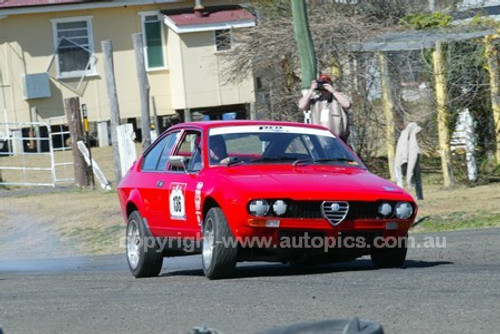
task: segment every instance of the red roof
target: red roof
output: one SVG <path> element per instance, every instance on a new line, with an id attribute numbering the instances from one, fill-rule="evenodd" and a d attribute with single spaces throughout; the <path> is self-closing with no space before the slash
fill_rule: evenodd
<path id="1" fill-rule="evenodd" d="M 63 4 L 70 4 L 86 2 L 94 2 L 87 0 L 0 0 L 0 9 L 3 8 L 29 7 L 36 6 L 56 5 Z"/>
<path id="2" fill-rule="evenodd" d="M 197 25 L 201 25 L 231 22 L 248 21 L 254 21 L 255 17 L 246 10 L 238 6 L 221 6 L 217 7 L 207 7 L 203 10 L 197 13 L 191 8 L 181 10 L 163 11 L 163 14 L 167 15 L 177 26 Z"/>

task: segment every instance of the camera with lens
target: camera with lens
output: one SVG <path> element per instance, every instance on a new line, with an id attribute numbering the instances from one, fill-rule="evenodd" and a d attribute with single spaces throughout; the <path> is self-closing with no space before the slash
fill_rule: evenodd
<path id="1" fill-rule="evenodd" d="M 325 90 L 324 85 L 329 83 L 325 81 L 316 81 L 317 85 L 317 90 Z"/>

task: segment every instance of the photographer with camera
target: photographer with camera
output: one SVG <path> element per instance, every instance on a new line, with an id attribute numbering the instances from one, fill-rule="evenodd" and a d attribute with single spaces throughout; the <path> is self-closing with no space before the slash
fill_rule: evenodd
<path id="1" fill-rule="evenodd" d="M 298 106 L 301 111 L 305 111 L 310 110 L 311 123 L 313 124 L 325 126 L 346 143 L 349 135 L 349 118 L 347 113 L 351 106 L 351 100 L 345 95 L 333 88 L 331 78 L 325 74 L 320 74 L 317 80 L 312 81 L 310 88 L 299 101 Z"/>

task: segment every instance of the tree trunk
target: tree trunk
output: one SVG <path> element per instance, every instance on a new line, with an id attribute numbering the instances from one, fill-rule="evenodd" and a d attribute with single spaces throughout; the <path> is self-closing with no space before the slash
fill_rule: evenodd
<path id="1" fill-rule="evenodd" d="M 488 63 L 488 69 L 490 80 L 490 87 L 491 101 L 493 114 L 494 124 L 496 143 L 495 153 L 496 163 L 500 165 L 500 92 L 499 83 L 498 64 L 496 56 L 496 51 L 492 43 L 495 36 L 490 35 L 485 37 L 485 55 L 487 59 Z"/>
<path id="2" fill-rule="evenodd" d="M 383 105 L 385 118 L 385 123 L 386 145 L 391 181 L 396 182 L 395 169 L 395 152 L 396 136 L 394 118 L 394 104 L 392 98 L 390 76 L 389 78 L 387 61 L 383 53 L 377 53 L 381 76 L 381 85 Z"/>
<path id="3" fill-rule="evenodd" d="M 113 57 L 113 48 L 111 40 L 101 41 L 101 44 L 104 56 L 104 66 L 108 95 L 110 106 L 111 135 L 113 152 L 114 169 L 116 185 L 119 183 L 122 177 L 118 144 L 117 137 L 117 128 L 120 124 L 120 114 L 115 81 Z"/>
<path id="4" fill-rule="evenodd" d="M 433 54 L 433 65 L 435 85 L 435 93 L 437 112 L 438 131 L 439 143 L 444 184 L 445 187 L 452 187 L 454 184 L 454 179 L 452 171 L 450 143 L 450 136 L 448 126 L 449 113 L 446 105 L 447 101 L 446 90 L 446 84 L 445 69 L 442 51 L 441 48 L 441 43 L 437 40 Z"/>

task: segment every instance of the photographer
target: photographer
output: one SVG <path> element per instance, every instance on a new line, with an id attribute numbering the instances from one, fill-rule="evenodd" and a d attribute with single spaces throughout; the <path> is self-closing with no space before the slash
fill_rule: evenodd
<path id="1" fill-rule="evenodd" d="M 325 74 L 321 74 L 317 80 L 312 81 L 310 88 L 299 101 L 298 106 L 301 111 L 310 110 L 311 123 L 313 124 L 325 126 L 345 142 L 347 141 L 349 134 L 349 118 L 347 112 L 351 106 L 351 99 L 333 88 L 331 78 Z"/>

